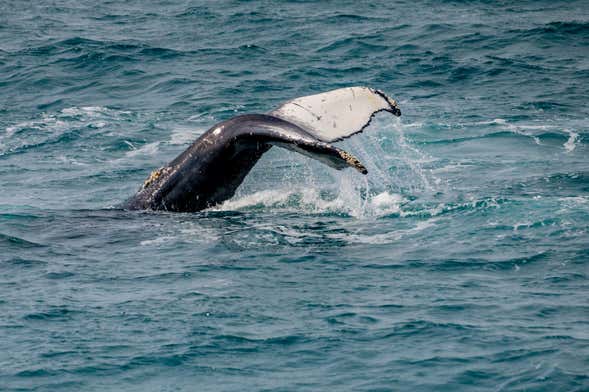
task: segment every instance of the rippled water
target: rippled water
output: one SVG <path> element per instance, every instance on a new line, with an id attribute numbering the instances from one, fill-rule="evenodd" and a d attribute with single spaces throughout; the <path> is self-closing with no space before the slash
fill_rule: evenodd
<path id="1" fill-rule="evenodd" d="M 0 1 L 0 266 L 0 390 L 383 390 L 510 390 L 589 390 L 589 109 L 586 103 L 589 80 L 589 9 L 586 2 L 545 2 L 432 1 L 361 4 L 357 2 L 178 2 Z M 342 144 L 368 165 L 367 178 L 351 171 L 337 172 L 297 155 L 274 148 L 257 165 L 232 201 L 197 214 L 122 211 L 116 206 L 136 191 L 149 172 L 172 159 L 213 123 L 237 114 L 268 111 L 286 99 L 351 85 L 366 85 L 384 90 L 399 101 L 404 116 L 399 121 L 382 114 L 364 133 Z"/>

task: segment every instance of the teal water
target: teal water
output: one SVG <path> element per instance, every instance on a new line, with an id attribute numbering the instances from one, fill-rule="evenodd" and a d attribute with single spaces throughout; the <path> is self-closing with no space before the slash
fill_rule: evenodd
<path id="1" fill-rule="evenodd" d="M 69 1 L 0 2 L 0 391 L 176 391 L 271 391 L 589 391 L 589 198 L 589 8 L 586 1 L 493 2 L 489 1 L 307 2 Z M 341 144 L 367 163 L 367 178 L 351 171 L 337 172 L 301 156 L 275 148 L 261 160 L 233 199 L 214 209 L 194 214 L 121 211 L 117 206 L 136 191 L 150 171 L 171 160 L 212 124 L 238 114 L 267 111 L 290 98 L 353 85 L 377 87 L 398 100 L 404 116 L 399 120 L 380 115 L 363 134 Z"/>

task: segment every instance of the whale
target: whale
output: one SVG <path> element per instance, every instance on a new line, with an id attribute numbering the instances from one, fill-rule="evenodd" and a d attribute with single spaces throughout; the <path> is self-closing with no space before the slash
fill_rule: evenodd
<path id="1" fill-rule="evenodd" d="M 296 98 L 282 104 L 276 109 L 264 114 L 247 114 L 239 115 L 216 124 L 199 137 L 182 153 L 166 165 L 151 172 L 138 191 L 123 204 L 123 208 L 130 210 L 158 210 L 180 212 L 195 212 L 215 206 L 233 197 L 237 189 L 263 154 L 274 146 L 297 152 L 319 161 L 337 170 L 352 168 L 363 174 L 367 174 L 367 169 L 354 155 L 337 147 L 332 144 L 364 131 L 378 112 L 387 112 L 399 117 L 401 113 L 396 101 L 380 90 L 357 86 L 338 89 L 318 94 Z"/>

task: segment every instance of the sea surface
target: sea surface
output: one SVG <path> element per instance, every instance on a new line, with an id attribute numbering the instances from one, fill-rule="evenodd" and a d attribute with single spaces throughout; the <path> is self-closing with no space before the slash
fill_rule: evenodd
<path id="1" fill-rule="evenodd" d="M 589 391 L 589 3 L 585 1 L 319 1 L 174 1 L 0 0 L 0 391 Z M 350 170 L 336 171 L 295 153 L 274 148 L 262 158 L 234 197 L 222 205 L 199 213 L 136 212 L 119 208 L 153 170 L 170 161 L 213 124 L 238 114 L 266 112 L 288 99 L 357 84 L 378 88 L 397 99 L 404 115 L 399 119 L 381 113 L 362 134 L 339 144 L 367 164 L 367 177 Z"/>

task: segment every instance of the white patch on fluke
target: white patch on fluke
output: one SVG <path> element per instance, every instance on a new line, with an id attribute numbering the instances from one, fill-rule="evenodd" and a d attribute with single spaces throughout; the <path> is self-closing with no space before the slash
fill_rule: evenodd
<path id="1" fill-rule="evenodd" d="M 382 110 L 392 111 L 397 106 L 395 101 L 372 89 L 365 87 L 349 87 L 335 90 L 320 94 L 297 98 L 286 103 L 270 113 L 272 115 L 293 123 L 308 131 L 324 142 L 333 142 L 350 136 L 360 131 L 367 125 L 374 114 Z"/>

